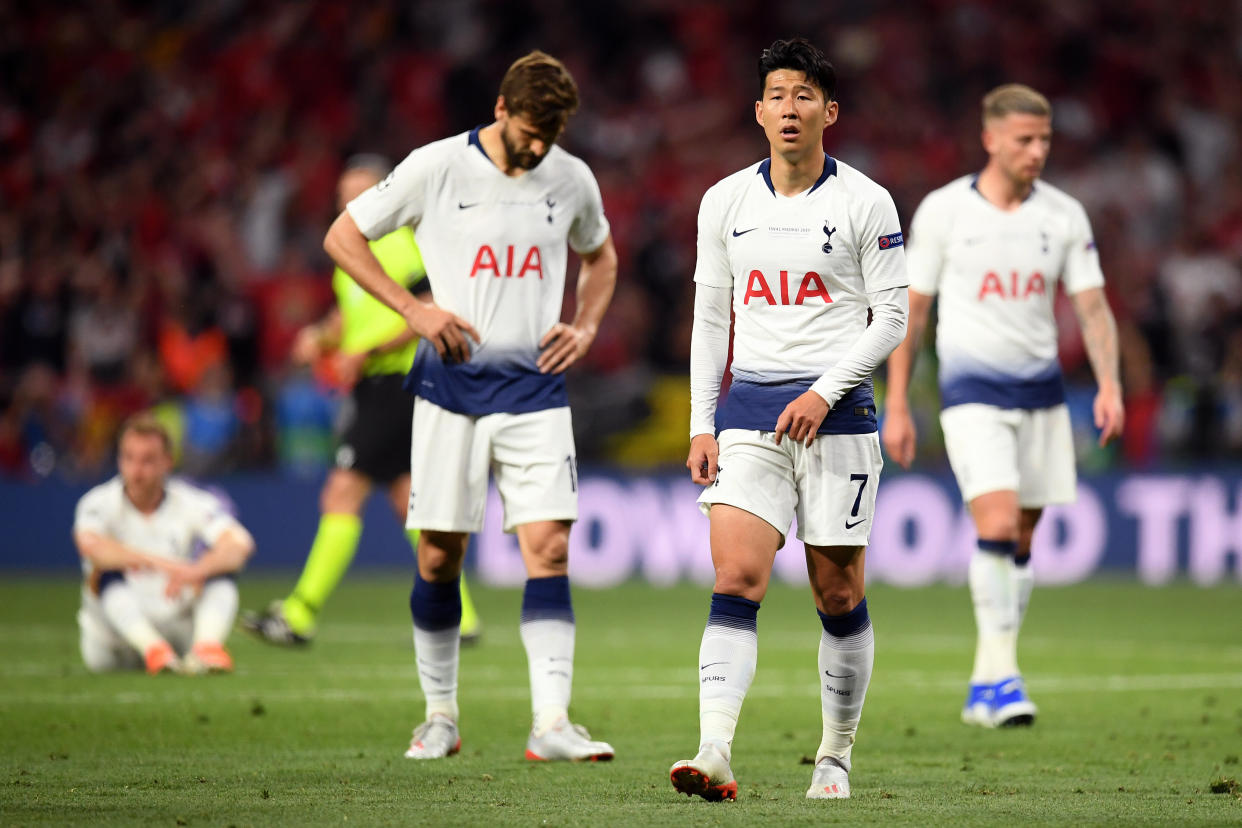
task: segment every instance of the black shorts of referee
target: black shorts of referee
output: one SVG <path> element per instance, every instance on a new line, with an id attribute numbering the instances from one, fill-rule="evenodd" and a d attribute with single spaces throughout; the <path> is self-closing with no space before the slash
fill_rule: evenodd
<path id="1" fill-rule="evenodd" d="M 404 374 L 381 374 L 362 378 L 354 387 L 349 398 L 344 403 L 337 422 L 338 445 L 334 464 L 339 468 L 354 471 L 378 483 L 389 483 L 410 470 L 411 432 L 414 398 L 403 389 Z"/>

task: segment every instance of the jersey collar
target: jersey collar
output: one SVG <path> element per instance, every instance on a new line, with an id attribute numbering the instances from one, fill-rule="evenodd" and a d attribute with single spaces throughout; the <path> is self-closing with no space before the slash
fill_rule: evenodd
<path id="1" fill-rule="evenodd" d="M 977 185 L 981 172 L 975 174 L 971 177 L 970 184 L 970 188 L 975 191 L 977 195 L 989 204 L 993 204 L 981 193 Z M 1022 203 L 1029 201 L 1035 195 L 1039 182 L 1037 179 L 1032 185 L 1031 189 L 1027 196 L 1024 198 Z M 995 207 L 997 205 L 991 205 Z"/>
<path id="2" fill-rule="evenodd" d="M 810 195 L 837 172 L 837 163 L 834 158 L 825 153 L 824 157 L 825 161 L 823 170 L 820 176 L 806 194 Z M 758 171 L 771 193 L 775 196 L 776 192 L 770 174 L 771 159 L 767 158 L 760 163 Z"/>
<path id="3" fill-rule="evenodd" d="M 469 132 L 468 139 L 468 143 L 476 147 L 483 155 L 487 160 L 489 164 L 494 164 L 482 146 L 479 137 L 479 133 L 484 125 L 478 125 Z"/>

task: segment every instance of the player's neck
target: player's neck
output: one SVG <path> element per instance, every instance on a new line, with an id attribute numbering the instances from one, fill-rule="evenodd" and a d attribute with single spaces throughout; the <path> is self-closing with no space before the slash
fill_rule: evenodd
<path id="1" fill-rule="evenodd" d="M 816 147 L 799 156 L 789 157 L 777 152 L 772 152 L 769 172 L 772 184 L 776 192 L 784 196 L 794 196 L 811 188 L 823 173 L 825 158 L 822 148 Z"/>
<path id="2" fill-rule="evenodd" d="M 1017 210 L 1031 194 L 1034 184 L 1020 181 L 1007 176 L 1002 170 L 989 163 L 979 175 L 975 184 L 977 190 L 985 199 L 1000 209 L 1007 211 Z"/>
<path id="3" fill-rule="evenodd" d="M 123 487 L 125 496 L 138 511 L 144 514 L 151 514 L 158 508 L 164 497 L 164 489 L 162 485 L 149 491 L 136 491 L 127 486 Z"/>
<path id="4" fill-rule="evenodd" d="M 528 170 L 518 167 L 508 167 L 508 157 L 501 136 L 501 126 L 497 121 L 483 128 L 478 131 L 479 142 L 487 156 L 499 170 L 507 176 L 516 178 L 525 174 Z"/>

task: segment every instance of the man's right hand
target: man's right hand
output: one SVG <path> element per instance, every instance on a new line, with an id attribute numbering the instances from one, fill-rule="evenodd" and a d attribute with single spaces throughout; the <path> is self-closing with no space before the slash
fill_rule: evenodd
<path id="1" fill-rule="evenodd" d="M 453 363 L 466 362 L 470 356 L 470 346 L 466 336 L 472 337 L 477 344 L 482 339 L 475 329 L 467 322 L 456 315 L 432 303 L 415 302 L 405 313 L 404 317 L 411 330 L 422 338 L 430 342 L 443 360 Z"/>
<path id="2" fill-rule="evenodd" d="M 715 482 L 718 470 L 718 462 L 719 448 L 716 438 L 711 434 L 704 433 L 695 436 L 692 440 L 686 466 L 690 470 L 693 483 L 706 486 Z"/>
<path id="3" fill-rule="evenodd" d="M 907 408 L 890 406 L 886 410 L 881 436 L 882 445 L 891 457 L 905 469 L 909 469 L 915 455 L 916 431 L 913 420 Z"/>

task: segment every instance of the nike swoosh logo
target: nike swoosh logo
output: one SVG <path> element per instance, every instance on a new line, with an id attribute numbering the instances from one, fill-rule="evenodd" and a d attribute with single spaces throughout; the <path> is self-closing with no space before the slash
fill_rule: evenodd
<path id="1" fill-rule="evenodd" d="M 829 670 L 825 670 L 825 675 L 829 677 L 841 679 L 852 678 L 856 677 L 856 674 L 840 674 L 840 675 L 831 673 Z"/>
<path id="2" fill-rule="evenodd" d="M 846 530 L 851 529 L 865 521 L 865 519 L 860 519 L 853 522 L 846 521 L 845 526 Z"/>
<path id="3" fill-rule="evenodd" d="M 479 202 L 469 203 L 459 202 L 458 207 L 463 210 L 478 206 Z"/>
<path id="4" fill-rule="evenodd" d="M 728 664 L 728 661 L 721 661 L 717 662 L 714 662 L 706 664 L 700 666 L 700 670 L 704 670 L 709 667 L 721 664 Z"/>
<path id="5" fill-rule="evenodd" d="M 744 230 L 740 231 L 735 228 L 732 232 L 733 237 L 737 237 L 741 236 L 758 229 L 757 227 Z"/>

